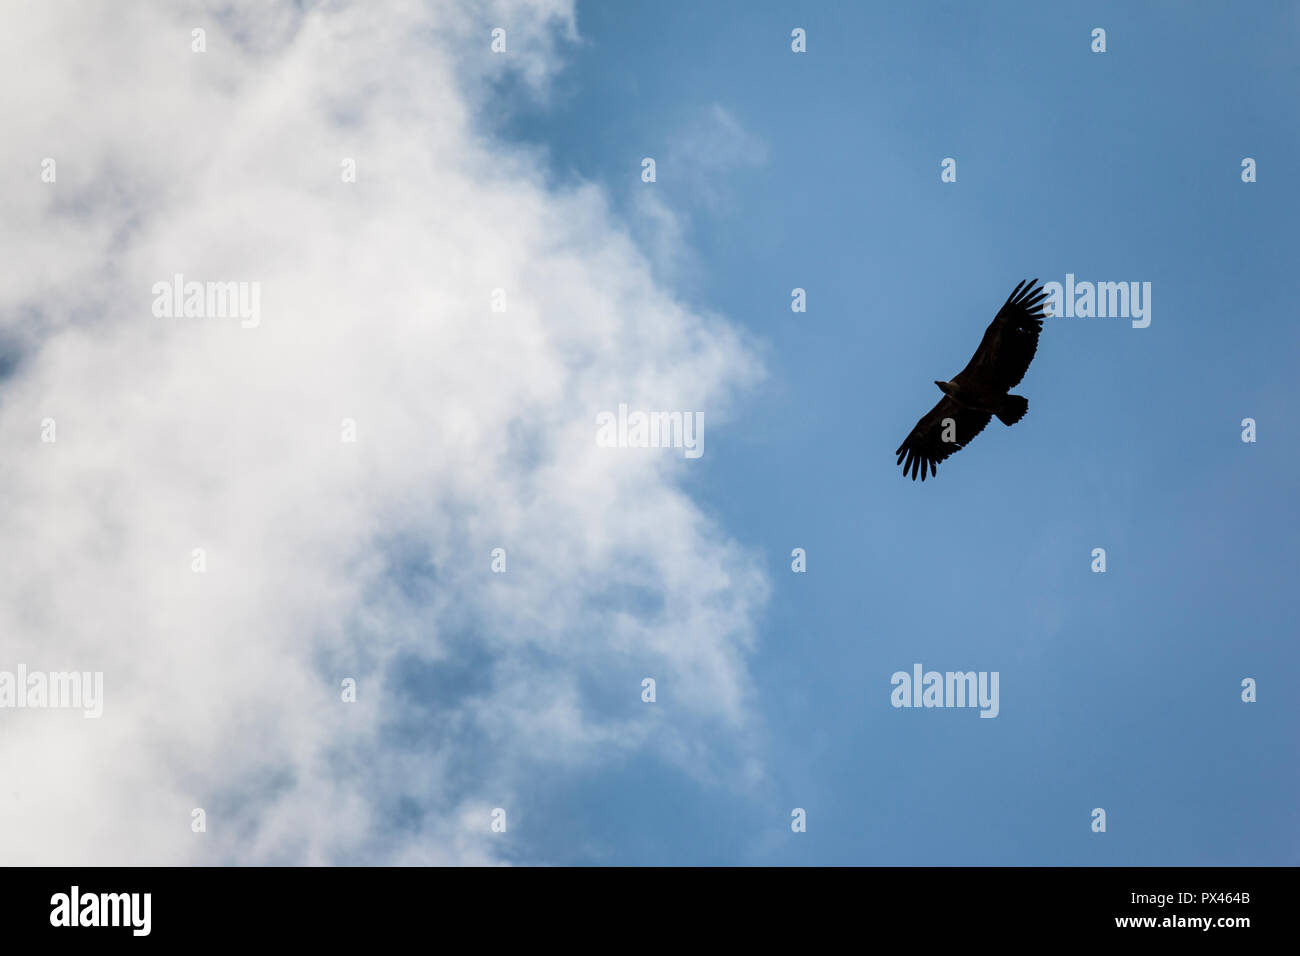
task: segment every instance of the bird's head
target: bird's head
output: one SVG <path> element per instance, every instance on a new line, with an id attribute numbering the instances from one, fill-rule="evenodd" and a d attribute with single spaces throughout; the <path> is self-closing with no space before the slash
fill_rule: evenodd
<path id="1" fill-rule="evenodd" d="M 933 383 L 941 389 L 945 395 L 951 395 L 955 389 L 955 385 L 951 382 L 945 381 L 936 381 Z"/>

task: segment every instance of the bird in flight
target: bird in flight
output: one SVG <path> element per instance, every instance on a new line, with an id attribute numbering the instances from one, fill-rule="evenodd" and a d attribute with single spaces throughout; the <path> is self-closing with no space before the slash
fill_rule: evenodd
<path id="1" fill-rule="evenodd" d="M 1020 383 L 1034 356 L 1044 319 L 1043 302 L 1048 296 L 1036 279 L 1018 284 L 986 330 L 976 352 L 966 367 L 949 381 L 934 381 L 945 395 L 914 427 L 896 452 L 904 473 L 925 481 L 927 469 L 932 476 L 937 474 L 937 465 L 970 442 L 995 416 L 1007 426 L 1015 425 L 1028 412 L 1028 399 L 1008 392 Z"/>

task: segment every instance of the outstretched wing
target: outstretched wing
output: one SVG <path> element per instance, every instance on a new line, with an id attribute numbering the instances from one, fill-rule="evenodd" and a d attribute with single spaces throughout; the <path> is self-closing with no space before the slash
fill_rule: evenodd
<path id="1" fill-rule="evenodd" d="M 1048 295 L 1035 279 L 1018 284 L 987 329 L 971 361 L 953 380 L 958 386 L 977 380 L 983 387 L 979 390 L 992 389 L 1003 392 L 1020 383 L 1036 352 L 1039 335 L 1043 327 L 1043 302 Z"/>
<path id="2" fill-rule="evenodd" d="M 931 475 L 937 474 L 937 464 L 962 448 L 984 429 L 990 420 L 991 414 L 962 406 L 945 395 L 918 423 L 896 451 L 905 475 L 910 473 L 914 482 L 919 472 L 922 482 L 926 477 L 927 467 Z"/>

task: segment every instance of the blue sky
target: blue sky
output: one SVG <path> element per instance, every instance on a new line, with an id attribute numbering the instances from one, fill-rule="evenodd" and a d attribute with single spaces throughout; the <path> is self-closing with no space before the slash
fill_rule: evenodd
<path id="1" fill-rule="evenodd" d="M 704 458 L 681 463 L 683 484 L 728 534 L 761 556 L 772 585 L 751 660 L 764 780 L 753 786 L 702 781 L 653 758 L 613 758 L 579 774 L 540 779 L 510 855 L 522 862 L 653 864 L 1292 864 L 1300 862 L 1297 610 L 1296 300 L 1297 8 L 1292 4 L 822 4 L 630 2 L 578 4 L 579 34 L 544 103 L 502 83 L 495 129 L 512 140 L 541 147 L 555 188 L 595 182 L 652 256 L 657 240 L 645 190 L 680 223 L 676 258 L 655 258 L 659 276 L 685 304 L 725 316 L 757 341 L 768 376 L 739 399 L 727 425 L 709 428 Z M 924 485 L 903 479 L 892 451 L 939 394 L 932 383 L 961 369 L 998 306 L 1021 278 L 1062 282 L 1067 272 L 1082 280 L 1151 282 L 1152 324 L 1140 330 L 1117 318 L 1050 318 L 1025 382 L 1031 412 L 1012 430 L 995 422 Z M 999 671 L 1001 714 L 988 721 L 972 710 L 891 708 L 889 675 L 919 662 L 936 670 Z M 641 157 L 657 157 L 657 183 L 640 182 Z M 791 548 L 807 549 L 808 573 L 790 572 Z M 808 53 L 790 52 L 791 28 L 807 30 Z M 791 288 L 807 289 L 808 312 L 790 312 Z M 790 832 L 792 807 L 807 809 L 807 833 Z M 940 183 L 942 158 L 957 159 L 957 183 Z M 1240 181 L 1242 158 L 1258 161 L 1258 183 Z M 1240 701 L 1244 677 L 1258 680 L 1258 703 Z M 1090 832 L 1092 808 L 1106 808 L 1107 833 Z M 1090 52 L 1092 28 L 1107 30 L 1107 53 Z M 1258 442 L 1241 442 L 1242 418 L 1257 419 Z M 1107 549 L 1107 573 L 1090 572 L 1094 547 Z"/>

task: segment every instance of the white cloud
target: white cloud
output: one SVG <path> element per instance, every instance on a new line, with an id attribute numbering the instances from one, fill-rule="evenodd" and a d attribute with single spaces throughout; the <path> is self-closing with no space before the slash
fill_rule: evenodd
<path id="1" fill-rule="evenodd" d="M 710 522 L 680 486 L 689 463 L 676 454 L 595 447 L 595 413 L 618 405 L 704 411 L 708 435 L 759 371 L 748 345 L 723 320 L 691 313 L 662 288 L 595 188 L 550 192 L 531 152 L 494 143 L 474 120 L 502 63 L 486 51 L 492 26 L 506 26 L 514 69 L 542 92 L 562 38 L 575 35 L 570 2 L 417 3 L 327 3 L 303 13 L 253 2 L 220 4 L 220 17 L 193 5 L 51 3 L 26 5 L 0 36 L 5 271 L 0 272 L 0 330 L 21 357 L 0 388 L 0 668 L 103 670 L 106 714 L 98 722 L 70 712 L 0 710 L 0 863 L 411 862 L 474 863 L 502 860 L 505 842 L 487 830 L 492 806 L 527 818 L 527 775 L 645 746 L 700 770 L 696 736 L 713 727 L 740 741 L 751 724 L 745 659 L 766 584 L 753 559 Z M 261 327 L 243 330 L 236 319 L 154 319 L 151 286 L 172 277 L 261 282 Z M 660 679 L 660 704 L 640 705 L 640 676 Z M 489 574 L 491 548 L 507 548 L 509 572 Z M 357 704 L 338 701 L 343 676 L 359 679 Z M 207 810 L 208 833 L 190 833 L 190 808 Z M 189 51 L 194 26 L 206 27 L 208 53 Z M 191 548 L 207 549 L 207 574 L 190 571 Z M 57 160 L 57 183 L 39 181 L 42 158 Z M 356 158 L 358 182 L 341 183 L 342 158 Z M 357 443 L 340 442 L 341 419 L 356 419 Z M 507 290 L 508 312 L 488 311 L 495 287 Z M 57 420 L 57 443 L 40 442 L 42 419 Z"/>
<path id="2" fill-rule="evenodd" d="M 703 218 L 726 219 L 744 193 L 734 188 L 731 181 L 735 174 L 765 166 L 769 154 L 766 142 L 747 130 L 732 113 L 717 103 L 696 112 L 664 140 L 662 154 L 657 157 L 656 182 L 648 185 L 635 176 L 631 184 L 631 213 L 635 235 L 652 262 L 656 277 L 672 284 L 694 288 L 708 279 L 698 259 L 690 254 L 689 241 L 693 225 Z"/>
<path id="3" fill-rule="evenodd" d="M 716 211 L 732 196 L 726 179 L 735 171 L 760 167 L 766 164 L 768 155 L 766 143 L 759 137 L 749 132 L 733 114 L 719 104 L 714 104 L 693 117 L 679 132 L 669 138 L 666 151 L 666 166 L 670 174 L 681 178 L 695 203 L 702 203 Z"/>

